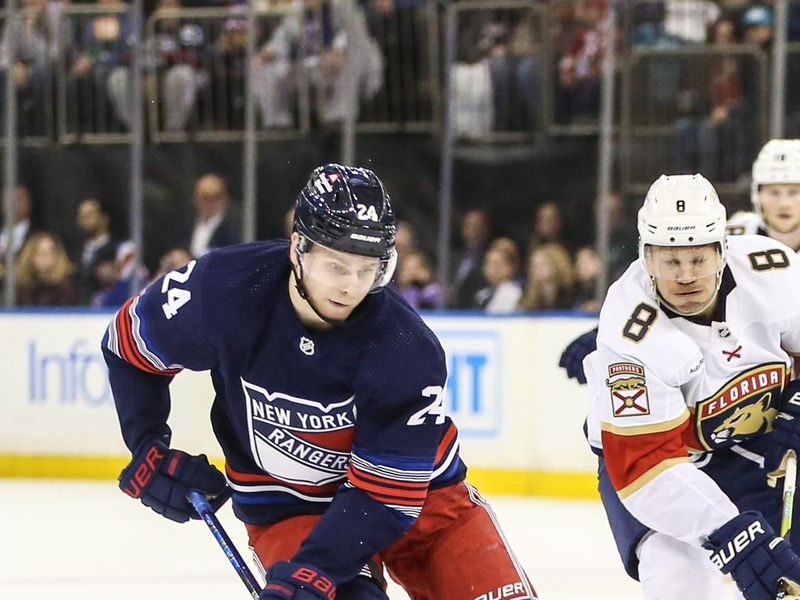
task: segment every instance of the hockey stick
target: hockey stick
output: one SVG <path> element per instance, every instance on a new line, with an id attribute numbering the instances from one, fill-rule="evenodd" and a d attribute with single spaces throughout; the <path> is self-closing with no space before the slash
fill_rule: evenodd
<path id="1" fill-rule="evenodd" d="M 780 536 L 788 541 L 791 532 L 793 517 L 793 509 L 797 479 L 797 457 L 795 451 L 791 449 L 787 451 L 786 460 L 786 470 L 783 489 L 783 502 L 782 515 L 780 529 Z M 786 586 L 784 580 L 779 580 L 778 589 L 776 600 L 786 600 Z"/>
<path id="2" fill-rule="evenodd" d="M 194 507 L 196 512 L 206 524 L 248 590 L 254 600 L 258 600 L 261 589 L 259 584 L 245 563 L 242 557 L 225 531 L 212 509 L 204 495 L 197 491 L 191 491 L 187 497 Z"/>

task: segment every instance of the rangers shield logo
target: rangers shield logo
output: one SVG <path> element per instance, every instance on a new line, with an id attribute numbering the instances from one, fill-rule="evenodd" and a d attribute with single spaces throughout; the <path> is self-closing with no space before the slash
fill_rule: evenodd
<path id="1" fill-rule="evenodd" d="M 246 400 L 249 435 L 252 455 L 261 469 L 276 478 L 295 484 L 318 486 L 345 479 L 354 434 L 355 408 L 352 396 L 342 401 L 327 404 L 270 391 L 241 379 Z"/>
<path id="2" fill-rule="evenodd" d="M 649 402 L 644 374 L 644 368 L 640 365 L 632 363 L 615 363 L 608 366 L 609 378 L 605 381 L 610 390 L 612 405 L 612 413 L 614 417 L 641 416 L 650 414 Z"/>

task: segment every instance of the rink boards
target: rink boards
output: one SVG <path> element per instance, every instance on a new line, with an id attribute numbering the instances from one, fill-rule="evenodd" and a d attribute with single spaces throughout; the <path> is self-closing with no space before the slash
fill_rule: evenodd
<path id="1" fill-rule="evenodd" d="M 493 317 L 441 314 L 424 318 L 441 339 L 449 364 L 447 407 L 460 429 L 463 456 L 470 467 L 469 478 L 487 492 L 573 497 L 595 496 L 594 461 L 581 432 L 585 408 L 585 388 L 568 379 L 557 364 L 561 350 L 572 338 L 594 326 L 594 319 L 570 315 Z M 0 367 L 3 411 L 0 421 L 0 476 L 102 478 L 115 478 L 127 460 L 128 453 L 122 442 L 99 344 L 111 314 L 90 312 L 16 312 L 0 312 Z M 221 454 L 212 433 L 208 417 L 213 395 L 209 374 L 185 371 L 177 376 L 171 385 L 173 404 L 170 420 L 174 446 L 219 458 Z"/>

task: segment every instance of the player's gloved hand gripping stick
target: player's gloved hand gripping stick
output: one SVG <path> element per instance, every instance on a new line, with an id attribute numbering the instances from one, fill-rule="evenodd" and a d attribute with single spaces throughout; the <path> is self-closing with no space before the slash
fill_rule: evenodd
<path id="1" fill-rule="evenodd" d="M 264 599 L 311 600 L 334 600 L 336 591 L 333 583 L 326 575 L 311 565 L 285 561 L 279 562 L 272 566 L 267 574 L 268 584 L 263 590 L 246 564 L 216 516 L 213 509 L 203 494 L 197 491 L 191 491 L 187 497 L 194 507 L 197 513 L 207 525 L 254 600 Z"/>
<path id="2" fill-rule="evenodd" d="M 787 453 L 783 502 L 783 512 L 780 530 L 781 538 L 776 535 L 760 513 L 753 511 L 743 512 L 711 534 L 704 547 L 712 551 L 711 560 L 724 573 L 731 575 L 747 600 L 800 600 L 800 559 L 787 541 L 791 528 L 797 468 L 795 452 L 790 449 Z"/>
<path id="3" fill-rule="evenodd" d="M 197 517 L 193 508 L 187 500 L 188 493 L 193 490 L 201 491 L 215 510 L 224 504 L 231 495 L 231 490 L 226 484 L 225 477 L 215 466 L 211 465 L 205 455 L 194 456 L 180 450 L 169 448 L 161 439 L 149 439 L 140 445 L 129 464 L 119 476 L 119 488 L 132 498 L 137 499 L 157 513 L 175 522 L 184 522 Z"/>

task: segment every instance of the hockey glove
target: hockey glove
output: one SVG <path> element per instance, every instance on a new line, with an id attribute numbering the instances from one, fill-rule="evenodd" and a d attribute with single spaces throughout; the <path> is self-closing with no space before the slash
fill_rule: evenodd
<path id="1" fill-rule="evenodd" d="M 569 378 L 575 378 L 580 384 L 586 384 L 587 382 L 583 366 L 583 359 L 597 348 L 597 339 L 598 329 L 596 328 L 573 340 L 565 349 L 560 357 L 559 366 L 565 369 Z"/>
<path id="2" fill-rule="evenodd" d="M 144 442 L 135 454 L 131 462 L 119 476 L 119 488 L 131 497 L 140 499 L 144 505 L 167 518 L 177 522 L 184 522 L 191 518 L 199 518 L 190 502 L 186 498 L 189 491 L 196 490 L 204 494 L 215 512 L 231 495 L 223 474 L 209 462 L 205 455 L 193 456 L 179 450 L 170 449 L 158 439 Z"/>
<path id="3" fill-rule="evenodd" d="M 800 593 L 800 587 L 796 582 L 800 581 L 800 559 L 792 549 L 788 542 L 777 536 L 761 514 L 755 511 L 747 511 L 737 516 L 710 535 L 704 547 L 712 551 L 711 560 L 723 573 L 730 574 L 747 600 L 775 600 L 779 580 L 784 580 L 787 586 L 786 591 L 790 594 Z"/>
<path id="4" fill-rule="evenodd" d="M 328 576 L 312 565 L 288 561 L 284 561 L 273 564 L 267 572 L 266 576 L 267 584 L 259 596 L 259 600 L 334 600 L 336 593 L 336 587 Z"/>
<path id="5" fill-rule="evenodd" d="M 788 450 L 796 450 L 800 455 L 800 380 L 793 380 L 787 386 L 782 396 L 781 403 L 781 412 L 773 419 L 773 430 L 768 438 L 769 442 L 765 455 L 764 465 L 770 485 L 774 486 L 777 479 L 784 476 L 786 467 L 786 454 Z"/>

